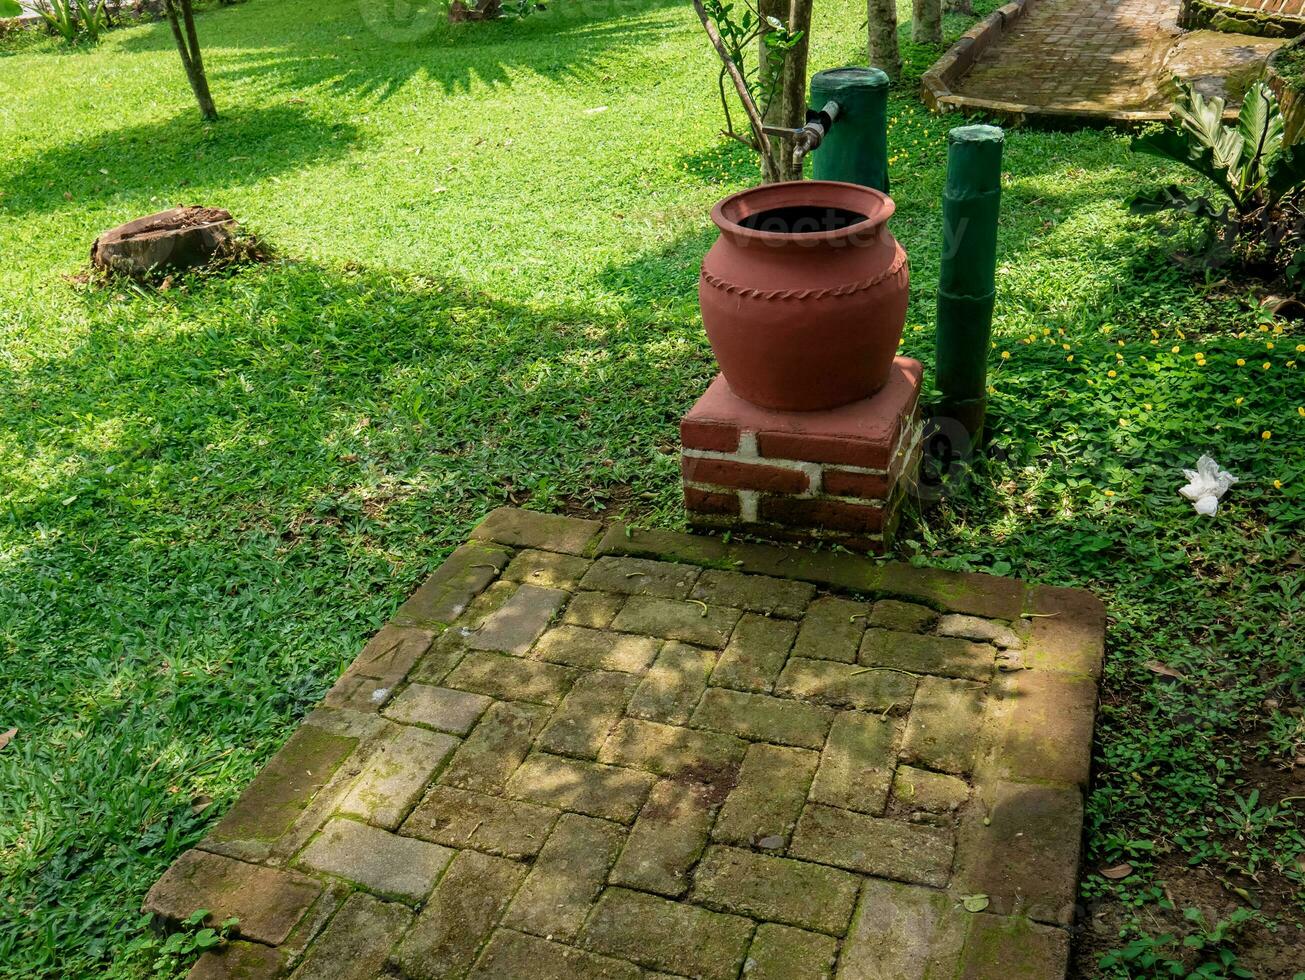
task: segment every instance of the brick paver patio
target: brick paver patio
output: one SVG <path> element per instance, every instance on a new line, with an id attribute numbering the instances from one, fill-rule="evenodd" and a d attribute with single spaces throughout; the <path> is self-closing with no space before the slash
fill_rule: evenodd
<path id="1" fill-rule="evenodd" d="M 1240 97 L 1240 88 L 1254 76 L 1265 58 L 1283 41 L 1207 31 L 1183 32 L 1178 27 L 1180 0 L 1037 0 L 1003 37 L 986 49 L 970 72 L 954 87 L 959 96 L 1027 108 L 1029 113 L 1076 114 L 1101 118 L 1126 118 L 1129 113 L 1163 114 L 1172 100 L 1171 79 L 1176 76 L 1200 82 L 1209 94 L 1229 94 L 1234 104 Z M 1243 80 L 1226 86 L 1222 80 L 1232 75 Z"/>
<path id="2" fill-rule="evenodd" d="M 1058 978 L 1065 972 L 1104 628 L 1103 607 L 1088 593 L 862 559 L 505 510 L 495 511 L 397 612 L 199 847 L 182 855 L 150 892 L 144 907 L 171 924 L 204 907 L 214 922 L 237 915 L 239 940 L 198 961 L 193 977 L 635 978 Z"/>

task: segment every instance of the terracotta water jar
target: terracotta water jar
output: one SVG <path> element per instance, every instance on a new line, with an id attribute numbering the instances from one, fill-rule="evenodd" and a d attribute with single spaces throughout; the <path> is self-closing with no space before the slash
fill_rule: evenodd
<path id="1" fill-rule="evenodd" d="M 844 405 L 871 396 L 885 384 L 904 327 L 909 283 L 907 255 L 886 227 L 896 204 L 882 192 L 855 184 L 826 181 L 799 181 L 754 187 L 717 203 L 711 215 L 721 234 L 702 262 L 699 293 L 705 329 L 723 374 L 734 394 L 756 405 L 776 410 L 813 411 Z"/>

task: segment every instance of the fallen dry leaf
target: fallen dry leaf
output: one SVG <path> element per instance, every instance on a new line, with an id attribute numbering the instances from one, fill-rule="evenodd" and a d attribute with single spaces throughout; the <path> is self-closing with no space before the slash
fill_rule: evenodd
<path id="1" fill-rule="evenodd" d="M 17 728 L 12 728 L 0 735 L 0 749 L 3 749 L 13 739 L 17 732 Z"/>
<path id="2" fill-rule="evenodd" d="M 1186 676 L 1179 671 L 1159 661 L 1152 660 L 1146 662 L 1144 666 L 1153 673 L 1182 681 L 1186 680 Z"/>
<path id="3" fill-rule="evenodd" d="M 1133 873 L 1134 869 L 1132 865 L 1127 863 L 1122 863 L 1109 867 L 1099 869 L 1099 873 L 1104 877 L 1110 880 L 1121 880 L 1127 877 Z"/>

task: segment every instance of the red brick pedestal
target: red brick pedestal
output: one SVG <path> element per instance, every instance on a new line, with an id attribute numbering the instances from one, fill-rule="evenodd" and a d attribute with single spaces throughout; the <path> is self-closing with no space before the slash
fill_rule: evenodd
<path id="1" fill-rule="evenodd" d="M 697 528 L 736 529 L 767 538 L 832 540 L 858 550 L 882 553 L 891 542 L 906 485 L 916 480 L 919 463 L 918 403 L 923 371 L 919 361 L 899 357 L 894 362 L 887 385 L 871 398 L 830 410 L 814 412 L 783 412 L 761 408 L 734 396 L 723 376 L 718 376 L 681 423 L 683 481 L 689 523 Z"/>

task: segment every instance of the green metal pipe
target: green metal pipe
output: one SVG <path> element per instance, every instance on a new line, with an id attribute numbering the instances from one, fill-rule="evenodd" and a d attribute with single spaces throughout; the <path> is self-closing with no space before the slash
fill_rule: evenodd
<path id="1" fill-rule="evenodd" d="M 838 102 L 840 110 L 836 121 L 813 156 L 812 179 L 842 181 L 864 185 L 887 193 L 889 189 L 887 139 L 887 100 L 891 81 L 883 71 L 873 68 L 845 67 L 818 72 L 811 78 L 809 107 L 819 112 L 830 101 Z"/>
<path id="2" fill-rule="evenodd" d="M 936 355 L 937 386 L 941 394 L 938 414 L 959 420 L 977 442 L 983 428 L 987 401 L 987 368 L 995 293 L 996 251 L 1004 132 L 996 126 L 970 125 L 952 129 L 948 135 L 948 165 L 943 197 L 943 248 L 937 303 Z"/>

